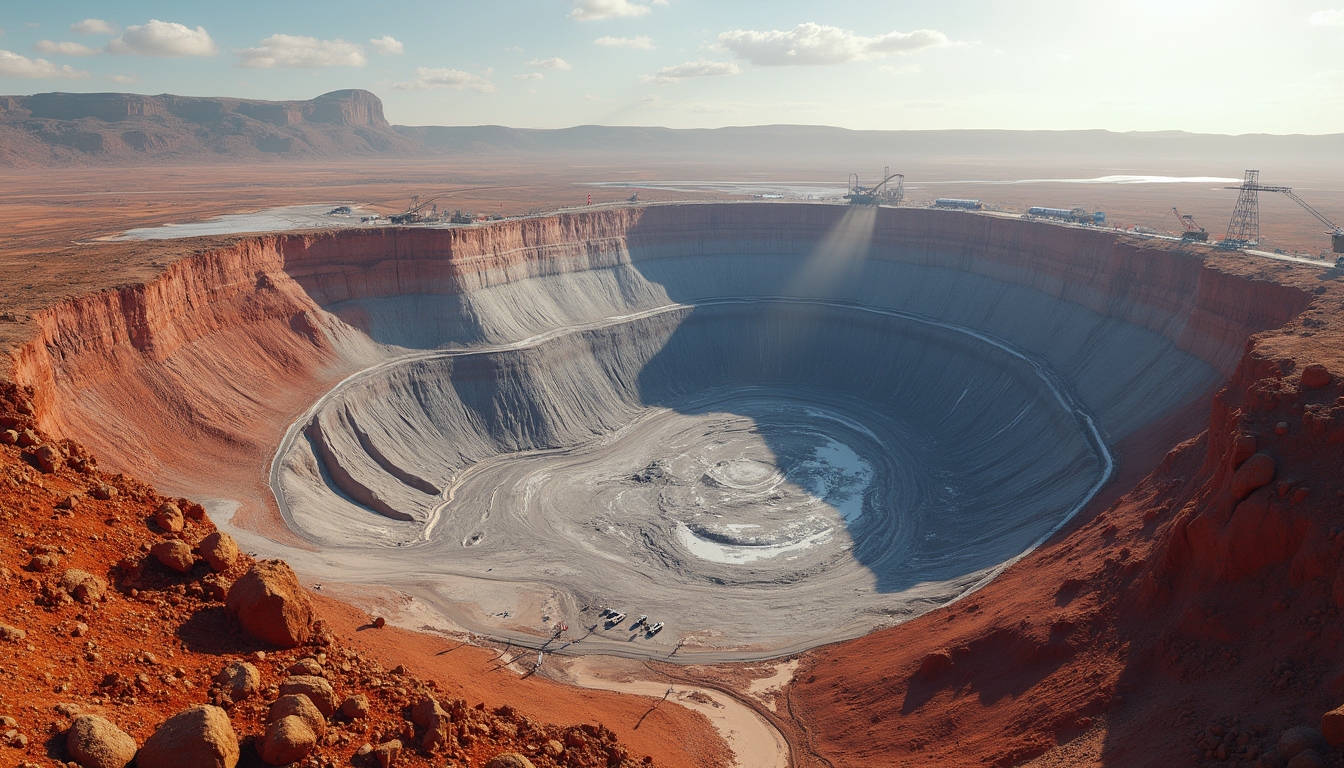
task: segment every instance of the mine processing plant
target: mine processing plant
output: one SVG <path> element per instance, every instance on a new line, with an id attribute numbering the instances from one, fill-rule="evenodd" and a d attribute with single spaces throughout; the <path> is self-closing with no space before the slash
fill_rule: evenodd
<path id="1" fill-rule="evenodd" d="M 903 184 L 904 174 L 892 174 L 889 167 L 885 167 L 883 173 L 883 179 L 873 187 L 860 186 L 857 174 L 851 173 L 849 179 L 849 193 L 844 197 L 853 205 L 899 205 L 903 199 L 904 191 Z"/>
<path id="2" fill-rule="evenodd" d="M 1296 195 L 1290 187 L 1263 185 L 1259 183 L 1259 170 L 1246 170 L 1243 184 L 1237 187 L 1226 187 L 1240 191 L 1226 235 L 1218 245 L 1223 248 L 1235 250 L 1255 246 L 1259 241 L 1259 225 L 1258 192 L 1283 193 L 1328 227 L 1334 253 L 1344 253 L 1344 230 Z"/>

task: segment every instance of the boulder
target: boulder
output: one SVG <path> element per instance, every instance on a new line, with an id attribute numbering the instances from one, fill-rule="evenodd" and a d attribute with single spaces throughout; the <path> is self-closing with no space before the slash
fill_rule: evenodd
<path id="1" fill-rule="evenodd" d="M 447 714 L 433 697 L 426 695 L 421 698 L 411 707 L 411 719 L 414 724 L 422 728 L 427 727 L 435 716 Z"/>
<path id="2" fill-rule="evenodd" d="M 68 569 L 61 578 L 61 588 L 77 601 L 87 604 L 100 601 L 108 588 L 106 582 L 93 574 L 78 569 Z"/>
<path id="3" fill-rule="evenodd" d="M 280 693 L 284 695 L 297 694 L 307 696 L 320 711 L 324 717 L 331 717 L 336 710 L 336 700 L 334 692 L 329 682 L 323 678 L 314 676 L 301 675 L 288 677 L 280 684 Z"/>
<path id="4" fill-rule="evenodd" d="M 403 748 L 403 743 L 399 740 L 395 739 L 374 747 L 372 751 L 379 768 L 392 768 L 395 764 Z"/>
<path id="5" fill-rule="evenodd" d="M 229 534 L 217 531 L 205 537 L 198 546 L 202 558 L 217 572 L 225 572 L 230 568 L 238 556 L 239 552 L 236 542 Z"/>
<path id="6" fill-rule="evenodd" d="M 59 450 L 52 446 L 47 444 L 43 444 L 36 449 L 33 455 L 41 470 L 46 473 L 53 473 L 63 458 Z"/>
<path id="7" fill-rule="evenodd" d="M 116 488 L 105 483 L 102 483 L 93 488 L 90 493 L 95 499 L 102 500 L 109 500 L 115 497 L 118 492 Z"/>
<path id="8" fill-rule="evenodd" d="M 83 768 L 125 768 L 135 756 L 137 749 L 135 740 L 107 719 L 94 715 L 80 715 L 75 717 L 66 737 L 66 745 L 71 757 Z"/>
<path id="9" fill-rule="evenodd" d="M 1243 499 L 1253 491 L 1268 484 L 1273 480 L 1276 467 L 1275 460 L 1269 455 L 1262 453 L 1256 453 L 1246 460 L 1236 471 L 1233 476 L 1232 489 L 1233 496 L 1238 500 Z"/>
<path id="10" fill-rule="evenodd" d="M 243 628 L 256 638 L 283 648 L 295 647 L 309 639 L 313 618 L 312 605 L 291 568 L 284 561 L 270 560 L 256 563 L 248 572 L 230 587 L 226 602 L 226 611 L 238 619 Z"/>
<path id="11" fill-rule="evenodd" d="M 288 765 L 303 759 L 312 751 L 317 742 L 317 737 L 303 718 L 295 715 L 288 715 L 273 722 L 267 727 L 260 749 L 262 759 L 267 763 L 274 766 Z"/>
<path id="12" fill-rule="evenodd" d="M 291 675 L 324 676 L 324 671 L 321 665 L 314 659 L 310 657 L 306 657 L 299 660 L 289 667 L 288 672 Z"/>
<path id="13" fill-rule="evenodd" d="M 202 505 L 184 498 L 177 499 L 177 504 L 187 518 L 195 520 L 203 520 L 206 516 L 206 510 Z"/>
<path id="14" fill-rule="evenodd" d="M 1323 736 L 1330 745 L 1337 748 L 1344 746 L 1344 704 L 1323 715 L 1320 730 Z"/>
<path id="15" fill-rule="evenodd" d="M 19 642 L 27 638 L 26 631 L 8 624 L 0 623 L 0 639 L 10 642 Z"/>
<path id="16" fill-rule="evenodd" d="M 156 543 L 151 549 L 151 553 L 160 563 L 169 568 L 180 573 L 186 573 L 191 570 L 195 562 L 195 557 L 190 546 L 179 540 L 169 540 Z"/>
<path id="17" fill-rule="evenodd" d="M 348 719 L 352 720 L 361 719 L 367 717 L 370 709 L 369 699 L 366 695 L 361 693 L 347 697 L 342 703 L 340 707 L 340 713 Z"/>
<path id="18" fill-rule="evenodd" d="M 1304 387 L 1315 389 L 1321 388 L 1327 386 L 1332 383 L 1333 377 L 1326 367 L 1320 364 L 1312 364 L 1305 367 L 1301 375 L 1301 382 Z"/>
<path id="19" fill-rule="evenodd" d="M 260 688 L 261 676 L 256 667 L 249 663 L 240 661 L 234 661 L 226 665 L 214 679 L 229 696 L 232 701 L 241 701 L 252 695 Z"/>
<path id="20" fill-rule="evenodd" d="M 535 768 L 534 764 L 524 755 L 514 752 L 510 752 L 500 754 L 493 758 L 485 764 L 485 768 Z"/>
<path id="21" fill-rule="evenodd" d="M 1328 760 L 1321 753 L 1314 749 L 1306 749 L 1299 753 L 1287 762 L 1286 768 L 1332 768 L 1333 762 Z"/>
<path id="22" fill-rule="evenodd" d="M 296 694 L 283 695 L 269 707 L 266 723 L 271 723 L 290 716 L 296 716 L 302 718 L 317 738 L 321 739 L 326 733 L 326 720 L 320 711 L 306 695 Z"/>
<path id="23" fill-rule="evenodd" d="M 172 533 L 180 533 L 184 527 L 184 517 L 177 505 L 170 502 L 163 502 L 158 508 L 154 517 L 155 523 L 163 530 Z"/>
<path id="24" fill-rule="evenodd" d="M 240 751 L 237 737 L 224 710 L 210 705 L 199 705 L 187 709 L 168 719 L 147 739 L 137 756 L 137 768 L 235 768 L 239 760 Z"/>
<path id="25" fill-rule="evenodd" d="M 1285 730 L 1279 739 L 1278 752 L 1281 756 L 1290 761 L 1299 754 L 1308 750 L 1324 753 L 1329 751 L 1329 746 L 1321 732 L 1307 726 L 1299 726 Z"/>

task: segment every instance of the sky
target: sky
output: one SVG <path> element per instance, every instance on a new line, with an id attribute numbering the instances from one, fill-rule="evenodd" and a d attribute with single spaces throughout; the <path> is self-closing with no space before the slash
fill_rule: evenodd
<path id="1" fill-rule="evenodd" d="M 366 88 L 382 97 L 389 121 L 409 125 L 500 125 L 549 128 L 588 124 L 706 127 L 791 123 L 866 129 L 1042 129 L 1179 130 L 1224 133 L 1344 133 L 1344 0 L 830 0 L 545 0 L 325 2 L 8 2 L 0 12 L 0 94 L 106 91 L 299 100 L 337 89 Z"/>

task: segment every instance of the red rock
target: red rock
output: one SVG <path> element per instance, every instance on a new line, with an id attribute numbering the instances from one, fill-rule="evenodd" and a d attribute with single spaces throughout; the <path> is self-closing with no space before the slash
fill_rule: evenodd
<path id="1" fill-rule="evenodd" d="M 226 713 L 218 707 L 202 705 L 192 707 L 168 719 L 148 738 L 138 753 L 136 761 L 138 768 L 236 768 L 240 754 L 238 740 Z"/>
<path id="2" fill-rule="evenodd" d="M 225 572 L 230 568 L 238 555 L 238 548 L 234 539 L 227 533 L 217 531 L 205 537 L 198 546 L 202 558 L 217 572 Z"/>
<path id="3" fill-rule="evenodd" d="M 262 759 L 267 763 L 274 766 L 282 766 L 302 760 L 310 754 L 317 742 L 318 738 L 304 719 L 296 715 L 288 715 L 270 723 L 263 737 L 260 751 Z"/>
<path id="4" fill-rule="evenodd" d="M 1337 748 L 1344 747 L 1344 704 L 1322 716 L 1320 731 L 1330 745 Z"/>
<path id="5" fill-rule="evenodd" d="M 1308 388 L 1317 389 L 1330 385 L 1333 380 L 1332 374 L 1322 364 L 1312 364 L 1305 367 L 1301 375 L 1301 381 L 1302 385 Z"/>
<path id="6" fill-rule="evenodd" d="M 195 563 L 195 557 L 190 546 L 180 540 L 169 540 L 156 543 L 151 549 L 151 553 L 159 562 L 167 567 L 180 573 L 188 573 Z"/>
<path id="7" fill-rule="evenodd" d="M 1268 484 L 1273 480 L 1276 466 L 1273 458 L 1263 453 L 1257 453 L 1246 460 L 1235 472 L 1232 483 L 1232 494 L 1235 499 L 1243 499 L 1253 491 Z"/>
<path id="8" fill-rule="evenodd" d="M 227 612 L 238 619 L 244 629 L 257 638 L 283 648 L 295 647 L 309 639 L 313 618 L 312 605 L 292 569 L 283 561 L 271 560 L 257 563 L 229 589 L 226 604 Z"/>
<path id="9" fill-rule="evenodd" d="M 154 519 L 159 528 L 170 533 L 180 533 L 184 527 L 184 516 L 178 507 L 170 502 L 165 502 L 159 506 Z"/>
<path id="10" fill-rule="evenodd" d="M 321 739 L 326 733 L 326 721 L 322 713 L 309 697 L 303 694 L 287 694 L 282 696 L 270 706 L 267 715 L 266 722 L 271 723 L 290 716 L 297 716 L 305 722 L 315 735 L 317 739 Z"/>

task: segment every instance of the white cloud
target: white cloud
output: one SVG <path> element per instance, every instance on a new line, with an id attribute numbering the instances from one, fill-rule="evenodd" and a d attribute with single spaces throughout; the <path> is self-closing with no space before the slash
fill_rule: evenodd
<path id="1" fill-rule="evenodd" d="M 880 73 L 894 75 L 915 74 L 922 71 L 920 65 L 911 65 L 899 67 L 885 65 L 877 68 Z"/>
<path id="2" fill-rule="evenodd" d="M 88 56 L 95 55 L 100 52 L 96 49 L 74 42 L 55 42 L 48 40 L 40 40 L 34 45 L 34 49 L 42 53 L 57 55 L 78 56 Z"/>
<path id="3" fill-rule="evenodd" d="M 874 37 L 859 36 L 849 30 L 808 22 L 787 31 L 769 31 L 733 30 L 719 35 L 714 47 L 761 66 L 816 65 L 833 65 L 861 59 L 877 58 L 892 54 L 906 54 L 927 48 L 951 45 L 946 35 L 938 31 L 922 29 L 907 33 L 895 32 Z"/>
<path id="4" fill-rule="evenodd" d="M 110 82 L 122 84 L 126 84 L 138 82 L 138 77 L 116 74 L 103 76 L 103 79 Z"/>
<path id="5" fill-rule="evenodd" d="M 570 13 L 568 17 L 583 21 L 615 18 L 643 16 L 651 12 L 653 6 L 667 5 L 667 0 L 653 0 L 649 3 L 633 2 L 629 0 L 575 0 L 575 7 Z"/>
<path id="6" fill-rule="evenodd" d="M 309 68 L 343 66 L 363 66 L 368 62 L 362 46 L 339 39 L 331 40 L 320 40 L 314 37 L 275 34 L 263 40 L 257 47 L 237 51 L 240 66 L 250 68 Z"/>
<path id="7" fill-rule="evenodd" d="M 142 25 L 128 26 L 123 33 L 109 42 L 107 52 L 118 54 L 171 57 L 202 56 L 214 56 L 219 49 L 204 28 L 199 26 L 193 30 L 181 24 L 161 21 L 156 19 Z"/>
<path id="8" fill-rule="evenodd" d="M 513 76 L 515 80 L 539 80 L 544 79 L 545 75 L 539 72 L 533 72 Z"/>
<path id="9" fill-rule="evenodd" d="M 732 62 L 715 62 L 702 59 L 660 69 L 652 75 L 647 75 L 640 78 L 647 82 L 651 82 L 663 84 L 678 82 L 683 79 L 691 78 L 733 75 L 740 73 L 741 69 L 738 65 Z"/>
<path id="10" fill-rule="evenodd" d="M 647 36 L 621 37 L 604 36 L 594 41 L 594 44 L 601 46 L 616 47 L 625 47 L 629 48 L 651 50 L 655 47 L 652 42 L 651 38 Z"/>
<path id="11" fill-rule="evenodd" d="M 416 71 L 416 77 L 410 81 L 392 84 L 394 89 L 401 90 L 469 89 L 481 93 L 490 93 L 497 90 L 487 77 L 492 72 L 488 69 L 485 76 L 477 75 L 459 70 L 444 68 L 431 68 L 419 67 Z"/>
<path id="12" fill-rule="evenodd" d="M 370 45 L 379 53 L 385 55 L 400 55 L 405 53 L 404 44 L 391 36 L 384 36 L 380 38 L 374 38 L 370 40 Z"/>
<path id="13" fill-rule="evenodd" d="M 1313 13 L 1308 19 L 1309 24 L 1316 26 L 1344 26 L 1344 10 L 1324 10 Z"/>
<path id="14" fill-rule="evenodd" d="M 90 76 L 90 72 L 77 70 L 67 65 L 56 65 L 44 59 L 31 59 L 8 50 L 0 50 L 0 77 L 34 78 L 39 79 L 84 79 Z"/>
<path id="15" fill-rule="evenodd" d="M 559 58 L 550 58 L 546 59 L 535 59 L 527 63 L 530 66 L 547 69 L 564 70 L 572 70 L 572 65 L 563 59 Z"/>
<path id="16" fill-rule="evenodd" d="M 115 27 L 104 20 L 88 18 L 76 23 L 70 26 L 71 31 L 80 34 L 102 34 L 109 35 L 117 33 Z"/>

